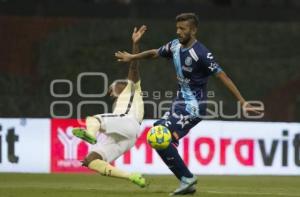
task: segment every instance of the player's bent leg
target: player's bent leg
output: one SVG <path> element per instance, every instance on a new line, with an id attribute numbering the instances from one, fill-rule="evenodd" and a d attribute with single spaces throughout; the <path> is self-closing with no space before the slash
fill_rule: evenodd
<path id="1" fill-rule="evenodd" d="M 86 129 L 80 128 L 73 128 L 72 132 L 74 136 L 75 136 L 91 144 L 96 144 L 97 142 L 96 138 L 88 134 Z"/>
<path id="2" fill-rule="evenodd" d="M 88 167 L 90 169 L 99 173 L 104 176 L 107 176 L 116 177 L 129 179 L 130 173 L 125 172 L 111 165 L 107 162 L 103 160 L 103 157 L 99 154 L 95 152 L 91 152 L 85 159 L 84 161 L 84 165 Z"/>
<path id="3" fill-rule="evenodd" d="M 133 183 L 141 187 L 145 187 L 146 185 L 146 181 L 144 177 L 143 178 L 141 174 L 135 173 L 129 173 L 115 167 L 111 165 L 107 162 L 103 160 L 103 157 L 99 154 L 95 152 L 91 152 L 85 159 L 82 164 L 92 170 L 97 172 L 104 176 L 108 176 L 112 177 L 121 178 L 129 180 Z"/>
<path id="4" fill-rule="evenodd" d="M 94 117 L 87 117 L 86 120 L 86 128 L 88 129 L 79 128 L 75 128 L 72 130 L 73 134 L 74 135 L 79 138 L 85 141 L 86 141 L 91 144 L 95 144 L 97 143 L 96 136 L 97 133 L 100 129 L 101 125 L 99 121 Z"/>
<path id="5" fill-rule="evenodd" d="M 126 179 L 137 185 L 141 187 L 146 187 L 146 180 L 141 174 L 137 173 L 129 173 L 110 165 L 109 162 L 113 161 L 118 158 L 122 155 L 129 149 L 134 146 L 136 139 L 136 135 L 139 131 L 139 123 L 134 124 L 137 120 L 133 120 L 126 116 L 125 117 L 115 116 L 96 115 L 95 117 L 101 126 L 100 131 L 105 130 L 104 134 L 106 137 L 104 142 L 98 143 L 92 147 L 93 152 L 102 156 L 102 159 L 96 158 L 91 158 L 87 165 L 90 169 L 98 172 L 103 175 L 108 176 L 122 178 Z"/>
<path id="6" fill-rule="evenodd" d="M 170 146 L 169 146 L 165 149 L 161 150 L 157 150 L 157 152 L 165 163 L 176 176 L 180 181 L 180 185 L 175 191 L 170 194 L 173 195 L 178 195 L 191 194 L 195 192 L 195 190 L 194 186 L 197 182 L 197 178 L 191 173 L 185 164 L 178 152 L 176 147 L 179 143 L 179 140 L 187 134 L 192 127 L 198 123 L 201 119 L 195 119 L 190 122 L 183 128 L 178 126 L 177 122 L 179 122 L 179 120 L 177 116 L 169 116 L 167 120 L 172 124 L 167 125 L 169 129 L 172 133 L 172 142 Z M 161 121 L 157 121 L 154 125 L 165 124 L 164 120 L 159 120 Z"/>
<path id="7" fill-rule="evenodd" d="M 103 157 L 99 154 L 95 152 L 90 152 L 84 159 L 82 162 L 82 166 L 88 167 L 91 162 L 98 159 L 101 160 L 103 160 Z"/>

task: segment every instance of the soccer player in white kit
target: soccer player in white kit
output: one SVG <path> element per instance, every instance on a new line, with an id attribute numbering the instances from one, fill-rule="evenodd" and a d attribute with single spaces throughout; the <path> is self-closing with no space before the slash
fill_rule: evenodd
<path id="1" fill-rule="evenodd" d="M 115 97 L 116 101 L 115 100 L 113 113 L 107 114 L 102 114 L 91 116 L 86 118 L 86 129 L 78 128 L 73 128 L 73 134 L 78 137 L 94 145 L 92 146 L 91 151 L 83 161 L 83 165 L 94 171 L 106 176 L 116 177 L 126 179 L 141 187 L 145 187 L 146 183 L 145 179 L 140 173 L 132 173 L 126 172 L 111 165 L 109 163 L 115 160 L 132 147 L 134 146 L 140 129 L 140 123 L 142 122 L 144 113 L 144 106 L 142 96 L 138 66 L 138 62 L 136 61 L 131 63 L 129 67 L 128 78 L 127 80 L 117 80 L 111 85 L 108 92 L 110 96 Z M 146 30 L 146 26 L 142 25 L 139 29 L 135 28 L 132 35 L 133 47 L 133 53 L 139 53 L 139 42 Z M 97 143 L 96 136 L 98 132 L 102 133 L 104 135 L 105 139 Z"/>

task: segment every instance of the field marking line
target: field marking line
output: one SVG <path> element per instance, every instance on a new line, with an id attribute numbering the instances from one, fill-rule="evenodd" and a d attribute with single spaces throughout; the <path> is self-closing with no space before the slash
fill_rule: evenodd
<path id="1" fill-rule="evenodd" d="M 210 190 L 206 191 L 203 191 L 207 193 L 218 194 L 234 194 L 249 195 L 249 196 L 254 195 L 267 195 L 278 196 L 282 196 L 289 197 L 287 196 L 294 197 L 300 197 L 300 195 L 296 194 L 279 193 L 262 192 L 231 192 L 217 191 Z"/>

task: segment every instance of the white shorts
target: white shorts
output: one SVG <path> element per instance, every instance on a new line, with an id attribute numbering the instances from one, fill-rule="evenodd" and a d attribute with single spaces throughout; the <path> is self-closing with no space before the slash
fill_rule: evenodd
<path id="1" fill-rule="evenodd" d="M 104 161 L 110 162 L 115 160 L 132 147 L 133 147 L 135 143 L 140 129 L 140 125 L 137 120 L 133 117 L 129 115 L 123 115 L 123 116 L 112 114 L 101 114 L 93 116 L 101 121 L 101 128 L 104 130 L 99 137 L 97 143 L 91 147 L 91 151 L 95 152 L 101 155 Z"/>

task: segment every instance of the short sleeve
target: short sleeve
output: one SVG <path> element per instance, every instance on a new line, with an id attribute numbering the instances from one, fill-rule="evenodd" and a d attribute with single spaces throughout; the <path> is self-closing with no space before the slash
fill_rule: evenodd
<path id="1" fill-rule="evenodd" d="M 209 75 L 215 74 L 222 71 L 222 69 L 219 64 L 215 61 L 215 59 L 212 54 L 212 53 L 208 51 L 201 56 L 203 64 L 204 64 L 204 67 L 206 71 Z"/>
<path id="2" fill-rule="evenodd" d="M 158 52 L 161 57 L 168 58 L 172 58 L 172 53 L 171 49 L 172 41 L 164 45 L 159 48 Z"/>

